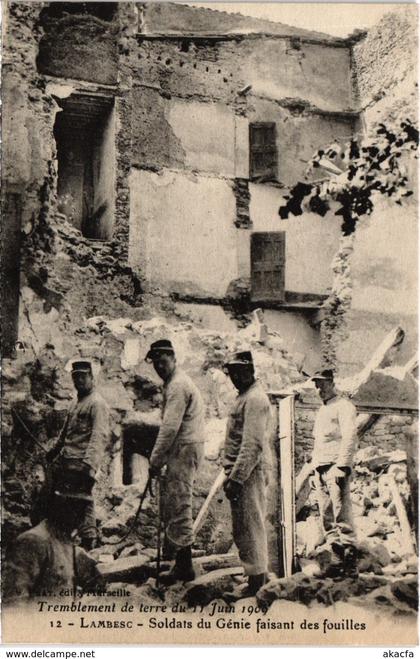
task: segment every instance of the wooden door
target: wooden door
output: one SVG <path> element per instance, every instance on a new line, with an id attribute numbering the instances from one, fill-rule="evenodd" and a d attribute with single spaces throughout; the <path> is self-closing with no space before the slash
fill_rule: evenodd
<path id="1" fill-rule="evenodd" d="M 253 301 L 284 301 L 285 297 L 285 232 L 256 232 L 251 234 L 251 295 Z"/>

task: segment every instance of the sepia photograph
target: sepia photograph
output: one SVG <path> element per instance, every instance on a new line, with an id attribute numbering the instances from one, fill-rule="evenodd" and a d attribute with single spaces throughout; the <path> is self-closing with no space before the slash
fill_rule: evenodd
<path id="1" fill-rule="evenodd" d="M 2 445 L 2 641 L 7 644 L 369 646 L 405 646 L 418 644 L 418 137 L 417 4 L 251 2 L 86 2 L 3 0 L 2 5 Z"/>

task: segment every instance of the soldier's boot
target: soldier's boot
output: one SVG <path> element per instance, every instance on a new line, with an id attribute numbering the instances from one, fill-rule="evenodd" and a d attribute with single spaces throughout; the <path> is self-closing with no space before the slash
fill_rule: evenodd
<path id="1" fill-rule="evenodd" d="M 254 596 L 262 586 L 266 583 L 267 577 L 266 573 L 255 575 L 250 575 L 248 578 L 248 591 L 251 596 Z"/>
<path id="2" fill-rule="evenodd" d="M 257 575 L 249 575 L 247 583 L 243 583 L 236 587 L 235 587 L 233 591 L 228 591 L 224 593 L 222 597 L 225 601 L 229 603 L 233 603 L 241 599 L 248 597 L 254 597 L 258 591 L 267 581 L 267 573 L 262 573 Z"/>
<path id="3" fill-rule="evenodd" d="M 171 544 L 171 542 L 165 534 L 163 543 L 162 552 L 162 559 L 165 561 L 171 561 L 175 558 L 176 554 L 176 548 L 172 542 Z"/>
<path id="4" fill-rule="evenodd" d="M 166 574 L 162 574 L 160 580 L 163 585 L 171 585 L 178 581 L 187 582 L 195 579 L 195 573 L 192 561 L 192 550 L 191 546 L 189 546 L 178 549 L 175 560 L 175 564 L 172 570 Z"/>

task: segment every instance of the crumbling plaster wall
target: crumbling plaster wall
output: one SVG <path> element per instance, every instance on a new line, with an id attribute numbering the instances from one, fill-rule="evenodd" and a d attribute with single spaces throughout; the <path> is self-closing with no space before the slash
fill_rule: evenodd
<path id="1" fill-rule="evenodd" d="M 352 109 L 352 92 L 349 72 L 350 62 L 349 49 L 345 43 L 333 46 L 322 43 L 306 43 L 292 44 L 290 39 L 257 35 L 245 37 L 196 37 L 186 40 L 181 33 L 178 38 L 174 37 L 138 34 L 140 49 L 134 56 L 142 72 L 142 79 L 145 84 L 155 84 L 157 80 L 165 91 L 181 96 L 213 97 L 218 100 L 233 102 L 244 85 L 252 85 L 254 93 L 260 96 L 281 100 L 287 98 L 301 98 L 322 109 L 336 111 Z"/>
<path id="2" fill-rule="evenodd" d="M 10 3 L 3 13 L 4 23 L 4 41 L 2 55 L 2 85 L 3 89 L 2 146 L 3 161 L 2 174 L 2 201 L 3 219 L 2 242 L 2 274 L 8 285 L 2 287 L 2 304 L 5 318 L 3 340 L 4 355 L 10 354 L 17 337 L 17 326 L 20 278 L 20 257 L 22 244 L 26 250 L 30 244 L 33 249 L 40 249 L 42 253 L 51 249 L 52 234 L 48 224 L 48 215 L 54 203 L 54 191 L 56 179 L 55 144 L 52 134 L 54 120 L 58 107 L 53 98 L 45 93 L 45 81 L 37 73 L 35 63 L 42 32 L 39 20 L 39 15 L 43 5 L 39 3 Z"/>
<path id="3" fill-rule="evenodd" d="M 131 198 L 130 265 L 139 267 L 147 280 L 162 284 L 176 292 L 198 296 L 221 297 L 226 295 L 231 281 L 239 277 L 249 279 L 251 270 L 250 255 L 251 230 L 235 228 L 236 209 L 235 200 L 230 181 L 220 178 L 164 169 L 158 173 L 133 169 L 130 176 Z M 286 231 L 286 290 L 304 293 L 325 293 L 332 280 L 330 264 L 339 244 L 340 224 L 336 218 L 320 218 L 308 215 L 283 221 L 278 218 L 278 187 L 250 184 L 250 215 L 253 231 Z"/>
<path id="4" fill-rule="evenodd" d="M 247 97 L 246 115 L 249 122 L 274 122 L 276 126 L 276 141 L 278 157 L 278 179 L 284 186 L 292 186 L 304 176 L 306 164 L 319 147 L 335 141 L 348 141 L 354 133 L 356 122 L 356 116 L 350 113 L 346 115 L 318 112 L 311 108 L 306 95 L 298 96 L 296 100 L 283 98 L 279 102 L 271 98 L 258 96 L 254 89 Z M 248 127 L 246 127 L 245 139 L 248 144 Z"/>
<path id="5" fill-rule="evenodd" d="M 221 297 L 225 294 L 230 282 L 238 277 L 236 254 L 235 201 L 232 189 L 227 181 L 219 178 L 165 170 L 158 173 L 133 169 L 130 176 L 131 198 L 130 264 L 139 265 L 147 280 L 161 283 L 173 290 L 191 294 Z"/>
<path id="6" fill-rule="evenodd" d="M 252 230 L 257 231 L 286 231 L 286 251 L 285 282 L 286 290 L 304 293 L 317 293 L 324 294 L 332 283 L 331 262 L 338 248 L 341 231 L 339 218 L 329 215 L 323 218 L 307 213 L 299 217 L 292 217 L 286 220 L 280 220 L 278 215 L 279 199 L 279 189 L 269 185 L 260 185 L 250 183 L 250 217 L 252 221 Z M 247 237 L 248 247 L 244 252 L 250 254 L 249 244 L 250 238 L 249 232 L 241 232 Z M 245 267 L 249 275 L 250 267 L 249 261 Z"/>
<path id="7" fill-rule="evenodd" d="M 353 134 L 354 115 L 340 115 L 339 110 L 348 109 L 350 96 L 349 52 L 344 46 L 328 46 L 324 43 L 291 45 L 287 39 L 254 38 L 250 39 L 202 38 L 179 39 L 147 34 L 147 21 L 138 37 L 138 47 L 131 52 L 130 64 L 133 75 L 132 104 L 132 140 L 131 149 L 133 170 L 130 176 L 131 206 L 130 265 L 142 268 L 147 280 L 163 283 L 176 291 L 198 295 L 224 296 L 233 278 L 240 277 L 250 280 L 250 230 L 289 231 L 286 277 L 286 289 L 307 293 L 324 293 L 330 282 L 329 258 L 336 246 L 338 222 L 334 220 L 316 223 L 317 243 L 325 256 L 317 261 L 315 274 L 305 267 L 305 254 L 313 254 L 315 230 L 304 230 L 303 223 L 281 223 L 277 212 L 281 197 L 280 190 L 266 184 L 249 184 L 249 122 L 276 121 L 279 159 L 278 177 L 282 184 L 291 184 L 304 174 L 305 160 L 324 142 Z M 326 77 L 319 67 L 310 74 L 301 67 L 316 66 L 323 57 L 337 73 L 337 77 L 346 88 L 335 95 L 323 87 Z M 265 89 L 253 89 L 248 97 L 237 94 L 248 80 L 246 76 L 257 67 Z M 273 89 L 278 89 L 277 64 L 284 61 L 284 69 L 292 67 L 282 78 L 285 85 L 273 101 Z M 205 249 L 203 241 L 216 232 L 220 234 L 217 250 L 207 241 L 208 257 L 204 262 Z M 161 194 L 163 179 L 170 185 L 178 202 L 174 203 Z M 186 180 L 196 182 L 192 196 L 175 191 L 187 185 Z M 168 234 L 167 247 L 160 244 L 161 228 Z M 318 111 L 313 103 L 332 108 L 335 112 Z M 213 257 L 216 253 L 226 266 L 218 267 Z M 217 199 L 211 195 L 215 189 L 224 190 Z M 195 192 L 199 189 L 203 196 L 199 205 Z M 232 203 L 232 188 L 236 198 L 236 213 Z M 206 217 L 209 212 L 213 218 L 211 227 Z M 144 199 L 150 191 L 154 201 Z M 299 87 L 299 80 L 306 80 L 305 87 Z M 309 88 L 305 76 L 312 80 Z M 188 234 L 188 241 L 180 239 Z"/>
<path id="8" fill-rule="evenodd" d="M 3 111 L 3 159 L 2 180 L 6 191 L 14 191 L 22 194 L 22 228 L 27 235 L 33 227 L 42 206 L 41 189 L 45 188 L 45 196 L 49 196 L 47 187 L 53 188 L 55 172 L 55 143 L 52 135 L 52 131 L 55 115 L 59 108 L 53 98 L 45 94 L 45 83 L 42 77 L 38 75 L 35 64 L 42 32 L 39 20 L 42 3 L 23 4 L 19 3 L 10 3 L 5 19 L 7 28 L 4 32 L 5 36 L 2 59 L 2 79 L 4 104 Z"/>
<path id="9" fill-rule="evenodd" d="M 417 60 L 418 44 L 417 39 L 418 9 L 416 5 L 405 4 L 399 7 L 394 6 L 391 12 L 385 15 L 380 22 L 369 30 L 365 38 L 354 45 L 352 55 L 353 72 L 360 104 L 367 127 L 377 121 L 392 119 L 396 117 L 417 119 Z"/>
<path id="10" fill-rule="evenodd" d="M 37 60 L 40 73 L 62 78 L 83 80 L 110 85 L 116 84 L 118 76 L 118 52 L 117 43 L 118 23 L 103 21 L 95 16 L 85 15 L 67 15 L 60 18 L 50 18 L 44 13 L 43 23 L 44 27 L 44 35 L 40 42 L 39 52 Z"/>
<path id="11" fill-rule="evenodd" d="M 408 361 L 416 351 L 418 331 L 417 311 L 418 291 L 418 254 L 416 202 L 406 202 L 403 208 L 390 206 L 385 200 L 378 200 L 378 205 L 371 217 L 363 219 L 357 229 L 354 242 L 354 250 L 351 259 L 352 287 L 352 306 L 347 316 L 348 338 L 340 344 L 337 352 L 343 371 L 347 373 L 355 372 L 368 360 L 369 356 L 388 331 L 399 325 L 405 330 L 406 338 L 396 361 L 401 364 Z"/>
<path id="12" fill-rule="evenodd" d="M 406 169 L 409 188 L 414 191 L 414 196 L 404 200 L 402 206 L 379 196 L 375 200 L 375 209 L 371 216 L 363 218 L 357 225 L 348 266 L 351 276 L 351 307 L 346 314 L 346 329 L 337 347 L 338 368 L 344 373 L 357 372 L 387 332 L 399 324 L 406 332 L 406 339 L 397 361 L 402 364 L 410 359 L 416 348 L 418 332 L 417 311 L 418 287 L 418 228 L 417 215 L 418 201 L 416 160 L 411 155 L 401 160 L 401 166 Z M 353 68 L 365 132 L 369 135 L 379 122 L 384 122 L 389 130 L 398 129 L 400 120 L 410 119 L 417 123 L 417 6 L 405 5 L 389 13 L 354 46 L 352 56 Z"/>
<path id="13" fill-rule="evenodd" d="M 116 117 L 115 108 L 112 109 L 105 121 L 104 129 L 102 134 L 98 136 L 94 157 L 93 169 L 94 181 L 94 210 L 106 204 L 106 207 L 100 221 L 101 233 L 97 237 L 104 240 L 112 239 L 114 216 L 116 183 L 115 168 L 116 159 L 115 136 L 115 131 Z"/>

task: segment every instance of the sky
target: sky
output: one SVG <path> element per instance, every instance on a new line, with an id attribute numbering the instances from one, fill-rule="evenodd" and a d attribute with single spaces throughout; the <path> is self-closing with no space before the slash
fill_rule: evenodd
<path id="1" fill-rule="evenodd" d="M 236 12 L 255 17 L 283 23 L 311 30 L 322 32 L 336 36 L 343 37 L 351 33 L 356 29 L 368 28 L 377 23 L 385 13 L 397 9 L 400 5 L 389 3 L 360 3 L 356 4 L 341 2 L 322 4 L 313 3 L 309 5 L 303 2 L 290 3 L 274 2 L 234 2 L 228 3 L 213 1 L 211 2 L 185 2 L 185 4 L 201 7 L 213 7 L 220 10 L 230 12 Z"/>

